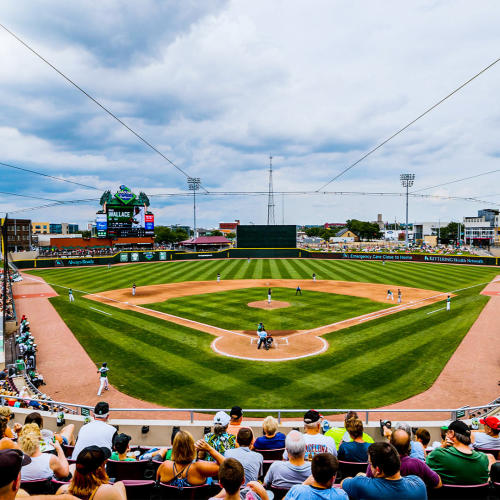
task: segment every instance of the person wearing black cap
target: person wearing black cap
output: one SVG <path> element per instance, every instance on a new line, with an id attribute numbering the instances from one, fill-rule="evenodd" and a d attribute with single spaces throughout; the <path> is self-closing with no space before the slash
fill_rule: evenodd
<path id="1" fill-rule="evenodd" d="M 305 431 L 304 438 L 306 444 L 305 457 L 305 461 L 311 461 L 314 456 L 319 453 L 330 453 L 337 457 L 337 451 L 334 439 L 332 437 L 321 434 L 320 429 L 322 417 L 316 410 L 308 410 L 304 416 L 304 427 Z M 284 459 L 288 459 L 286 449 L 283 456 Z"/>
<path id="2" fill-rule="evenodd" d="M 448 425 L 448 429 L 446 433 L 446 447 L 442 448 L 437 448 L 428 455 L 426 462 L 429 467 L 439 474 L 442 480 L 443 484 L 462 485 L 469 484 L 481 484 L 488 481 L 488 475 L 489 463 L 493 461 L 485 454 L 471 449 L 471 432 L 468 426 L 463 421 L 455 420 Z"/>
<path id="3" fill-rule="evenodd" d="M 110 458 L 111 454 L 110 450 L 106 447 L 92 446 L 88 446 L 79 453 L 76 461 L 76 465 L 74 473 L 70 483 L 62 486 L 58 489 L 57 494 L 65 493 L 69 493 L 82 500 L 126 500 L 127 496 L 123 482 L 119 481 L 112 484 L 109 483 L 109 478 L 106 472 L 105 465 L 106 461 Z"/>
<path id="4" fill-rule="evenodd" d="M 19 490 L 21 482 L 21 477 L 20 472 L 22 467 L 31 463 L 31 459 L 20 450 L 14 449 L 5 449 L 0 451 L 0 500 L 14 500 Z M 76 498 L 71 495 L 53 496 L 55 495 L 42 495 L 30 496 L 22 490 L 24 496 L 28 496 L 33 500 L 41 500 L 49 498 L 57 498 L 60 500 L 73 500 Z"/>
<path id="5" fill-rule="evenodd" d="M 237 406 L 233 406 L 230 412 L 230 423 L 227 428 L 227 433 L 237 436 L 239 429 L 245 426 L 241 424 L 243 415 L 241 407 Z"/>
<path id="6" fill-rule="evenodd" d="M 81 428 L 79 432 L 78 437 L 73 453 L 72 458 L 76 459 L 83 448 L 94 445 L 108 448 L 111 453 L 115 436 L 117 432 L 116 428 L 108 424 L 109 414 L 109 406 L 107 402 L 98 402 L 94 409 L 94 420 Z"/>

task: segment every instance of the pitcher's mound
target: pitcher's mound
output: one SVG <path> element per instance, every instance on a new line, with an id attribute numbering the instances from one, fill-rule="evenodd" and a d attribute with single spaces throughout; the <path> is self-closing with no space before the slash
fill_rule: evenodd
<path id="1" fill-rule="evenodd" d="M 289 307 L 291 305 L 287 302 L 283 301 L 276 301 L 274 300 L 269 304 L 266 299 L 261 301 L 257 301 L 246 304 L 250 307 L 265 309 L 276 309 Z"/>

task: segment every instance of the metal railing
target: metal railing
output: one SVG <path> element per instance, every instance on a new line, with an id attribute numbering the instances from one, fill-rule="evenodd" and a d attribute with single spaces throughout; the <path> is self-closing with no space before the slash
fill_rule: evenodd
<path id="1" fill-rule="evenodd" d="M 339 408 L 319 409 L 315 410 L 325 415 L 340 414 L 344 414 L 350 411 L 354 411 L 365 416 L 365 420 L 368 425 L 370 414 L 391 413 L 395 414 L 400 413 L 431 413 L 435 414 L 442 413 L 449 413 L 451 421 L 460 418 L 469 418 L 471 412 L 482 410 L 489 412 L 500 407 L 500 403 L 496 404 L 489 404 L 477 406 L 471 406 L 456 408 L 426 409 L 367 409 Z M 211 414 L 221 411 L 230 412 L 229 408 L 110 408 L 110 412 L 147 412 L 155 413 L 159 412 L 182 413 L 189 413 L 189 417 L 190 423 L 194 423 L 194 418 L 195 414 Z M 243 409 L 244 414 L 248 416 L 255 414 L 276 415 L 279 423 L 285 418 L 283 415 L 296 414 L 302 418 L 303 414 L 309 410 L 309 409 Z M 48 406 L 50 412 L 54 412 L 55 407 L 68 407 L 87 410 L 93 410 L 93 406 L 49 400 L 37 400 L 41 403 Z M 0 395 L 0 404 L 4 406 L 7 399 L 26 400 L 31 398 Z"/>

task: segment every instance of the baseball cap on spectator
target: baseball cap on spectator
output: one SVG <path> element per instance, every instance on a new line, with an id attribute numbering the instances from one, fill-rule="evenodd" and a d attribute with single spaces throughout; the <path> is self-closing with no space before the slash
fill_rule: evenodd
<path id="1" fill-rule="evenodd" d="M 230 412 L 230 416 L 233 417 L 238 418 L 242 417 L 242 411 L 241 407 L 237 406 L 233 406 Z"/>
<path id="2" fill-rule="evenodd" d="M 470 435 L 470 431 L 469 426 L 462 421 L 458 420 L 455 420 L 448 425 L 448 429 L 463 435 Z"/>
<path id="3" fill-rule="evenodd" d="M 223 411 L 218 411 L 214 417 L 213 424 L 216 425 L 216 424 L 220 425 L 224 427 L 228 425 L 230 422 L 230 417 L 228 414 Z"/>
<path id="4" fill-rule="evenodd" d="M 22 466 L 30 464 L 32 460 L 20 450 L 14 449 L 6 449 L 4 450 L 0 450 L 0 470 L 2 471 L 0 475 L 0 488 L 5 486 L 17 479 Z"/>
<path id="5" fill-rule="evenodd" d="M 131 436 L 124 433 L 117 434 L 114 440 L 114 445 L 116 449 L 126 449 L 128 445 L 131 440 Z"/>
<path id="6" fill-rule="evenodd" d="M 304 417 L 304 421 L 307 425 L 308 424 L 314 423 L 318 421 L 322 418 L 321 414 L 315 410 L 310 410 L 305 413 Z"/>
<path id="7" fill-rule="evenodd" d="M 491 416 L 489 416 L 479 421 L 481 424 L 486 425 L 492 429 L 496 430 L 500 430 L 500 421 L 497 417 Z"/>
<path id="8" fill-rule="evenodd" d="M 90 446 L 83 449 L 78 455 L 76 462 L 76 469 L 79 473 L 84 474 L 88 474 L 96 470 L 111 456 L 111 452 L 108 448 L 95 446 Z"/>
<path id="9" fill-rule="evenodd" d="M 95 415 L 101 417 L 101 418 L 107 416 L 109 412 L 109 404 L 106 402 L 98 402 L 95 407 L 94 412 Z"/>

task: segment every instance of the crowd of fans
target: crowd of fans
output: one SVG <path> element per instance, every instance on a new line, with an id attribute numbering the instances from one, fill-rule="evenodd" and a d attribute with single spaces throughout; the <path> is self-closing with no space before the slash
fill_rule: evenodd
<path id="1" fill-rule="evenodd" d="M 141 462 L 156 463 L 156 481 L 180 491 L 186 488 L 212 484 L 211 498 L 269 500 L 275 495 L 289 500 L 338 499 L 424 500 L 445 485 L 483 485 L 489 481 L 500 482 L 500 462 L 496 462 L 493 454 L 500 451 L 500 420 L 492 415 L 480 420 L 485 430 L 472 430 L 462 421 L 456 420 L 441 429 L 441 440 L 431 443 L 430 434 L 425 428 L 411 429 L 408 424 L 383 422 L 380 439 L 376 442 L 364 432 L 363 424 L 354 411 L 346 415 L 343 427 L 333 427 L 314 409 L 304 414 L 304 433 L 292 429 L 286 436 L 278 430 L 278 422 L 272 417 L 265 417 L 263 424 L 264 435 L 256 439 L 243 417 L 242 408 L 234 406 L 229 415 L 220 411 L 214 416 L 213 429 L 196 442 L 188 431 L 177 429 L 171 447 L 131 451 L 130 438 L 108 423 L 110 406 L 105 402 L 99 402 L 94 409 L 94 419 L 81 428 L 75 443 L 74 426 L 68 425 L 55 434 L 44 428 L 42 416 L 36 412 L 26 416 L 24 425 L 9 426 L 10 410 L 0 415 L 0 500 L 14 497 L 19 488 L 31 481 L 55 479 L 59 481 L 56 497 L 101 500 L 123 500 L 127 498 L 127 481 L 109 479 L 110 465 L 117 462 Z M 264 459 L 268 453 L 283 454 L 277 457 L 264 470 Z M 67 458 L 62 447 L 72 449 L 72 457 Z"/>
<path id="2" fill-rule="evenodd" d="M 6 280 L 6 305 L 5 320 L 14 320 L 15 318 L 14 302 L 13 300 L 11 282 L 13 279 L 16 280 L 18 279 L 18 275 L 9 270 L 9 279 Z M 0 315 L 3 315 L 4 289 L 3 285 L 4 279 L 4 272 L 2 268 L 0 271 Z"/>

